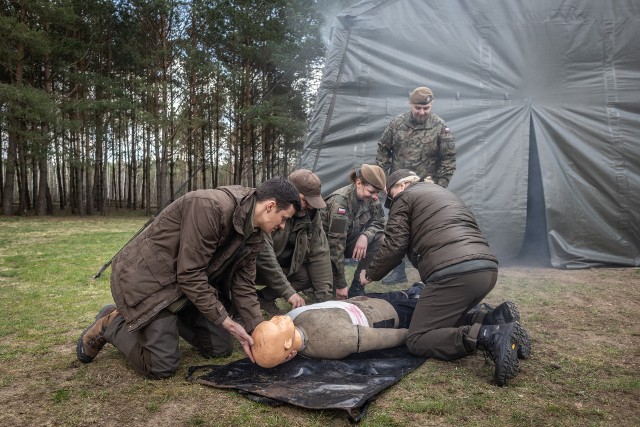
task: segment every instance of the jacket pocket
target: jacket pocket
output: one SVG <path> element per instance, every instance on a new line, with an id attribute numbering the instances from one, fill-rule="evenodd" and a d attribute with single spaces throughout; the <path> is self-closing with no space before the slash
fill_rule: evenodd
<path id="1" fill-rule="evenodd" d="M 122 267 L 119 272 L 119 278 L 121 286 L 121 290 L 125 301 L 129 306 L 135 306 L 146 298 L 162 289 L 166 285 L 176 282 L 176 275 L 166 264 L 155 249 L 150 244 L 144 244 L 133 260 Z"/>
<path id="2" fill-rule="evenodd" d="M 348 226 L 348 218 L 344 215 L 331 215 L 328 230 L 328 234 L 336 236 L 346 235 Z"/>

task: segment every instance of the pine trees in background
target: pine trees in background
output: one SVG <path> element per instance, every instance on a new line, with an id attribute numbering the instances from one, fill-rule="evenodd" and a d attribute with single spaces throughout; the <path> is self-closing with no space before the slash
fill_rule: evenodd
<path id="1" fill-rule="evenodd" d="M 314 95 L 312 88 L 318 76 L 317 67 L 325 55 L 320 34 L 322 2 L 315 0 L 229 0 L 225 1 L 119 0 L 0 0 L 0 159 L 0 197 L 3 215 L 51 214 L 55 207 L 79 215 L 105 213 L 110 209 L 143 209 L 149 214 L 175 198 L 182 183 L 187 181 L 185 191 L 231 184 L 254 186 L 275 175 L 287 175 L 296 164 L 306 128 L 306 121 Z"/>

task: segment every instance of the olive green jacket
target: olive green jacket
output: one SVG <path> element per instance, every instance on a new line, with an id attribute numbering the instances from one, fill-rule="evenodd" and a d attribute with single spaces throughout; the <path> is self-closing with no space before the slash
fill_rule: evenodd
<path id="1" fill-rule="evenodd" d="M 305 266 L 308 270 L 315 296 L 320 301 L 325 301 L 331 299 L 332 283 L 332 273 L 328 241 L 322 226 L 320 211 L 316 211 L 311 214 L 301 212 L 287 221 L 284 229 L 275 230 L 267 240 L 257 259 L 257 283 L 268 287 L 285 299 L 289 299 L 296 292 L 290 284 L 287 277 L 297 273 Z"/>

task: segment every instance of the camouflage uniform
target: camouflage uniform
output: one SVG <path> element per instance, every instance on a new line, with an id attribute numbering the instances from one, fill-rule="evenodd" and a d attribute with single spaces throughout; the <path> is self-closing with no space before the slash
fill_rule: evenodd
<path id="1" fill-rule="evenodd" d="M 351 257 L 356 242 L 361 235 L 365 235 L 368 240 L 367 254 L 365 258 L 361 259 L 357 265 L 353 280 L 359 282 L 359 275 L 361 270 L 367 268 L 379 246 L 384 228 L 384 213 L 380 201 L 368 200 L 358 200 L 356 196 L 356 187 L 354 183 L 335 191 L 325 199 L 327 207 L 322 213 L 323 226 L 328 238 L 333 275 L 334 289 L 342 289 L 347 287 L 344 270 L 344 257 Z"/>
<path id="2" fill-rule="evenodd" d="M 388 175 L 399 169 L 408 169 L 413 171 L 423 179 L 430 175 L 434 182 L 446 188 L 456 169 L 456 157 L 455 138 L 446 124 L 440 117 L 432 113 L 427 118 L 426 123 L 418 123 L 409 111 L 394 118 L 384 131 L 378 143 L 377 163 Z"/>

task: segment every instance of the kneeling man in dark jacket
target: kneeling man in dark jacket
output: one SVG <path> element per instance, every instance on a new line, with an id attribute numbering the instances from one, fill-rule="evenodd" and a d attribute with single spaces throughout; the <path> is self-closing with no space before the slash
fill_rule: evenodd
<path id="1" fill-rule="evenodd" d="M 426 285 L 418 302 L 408 331 L 407 346 L 413 354 L 445 360 L 452 360 L 472 354 L 478 349 L 488 352 L 495 364 L 494 380 L 500 387 L 518 373 L 518 356 L 527 357 L 530 345 L 525 331 L 519 323 L 519 314 L 513 302 L 505 303 L 486 313 L 469 312 L 494 288 L 498 273 L 497 259 L 480 230 L 472 213 L 455 194 L 434 183 L 422 182 L 416 174 L 403 168 L 390 175 L 387 181 L 387 199 L 390 209 L 384 235 L 384 242 L 369 267 L 360 274 L 362 286 L 381 279 L 403 260 L 405 254 L 419 271 L 421 279 Z"/>

